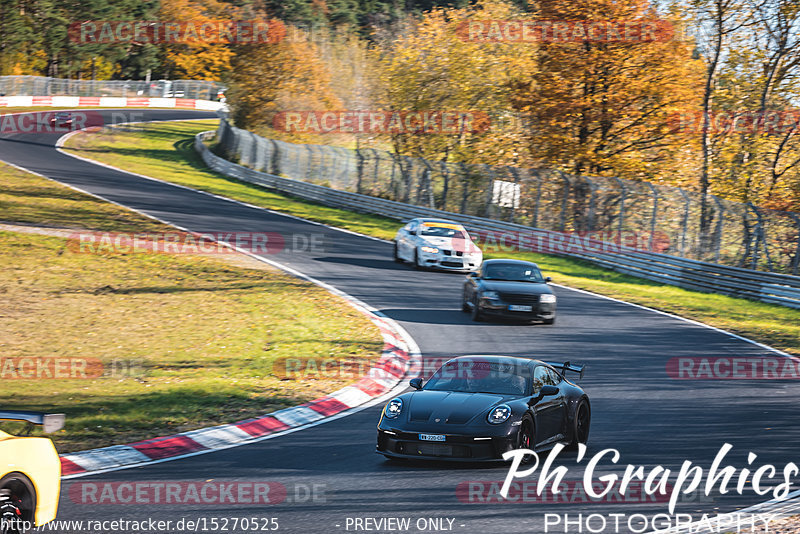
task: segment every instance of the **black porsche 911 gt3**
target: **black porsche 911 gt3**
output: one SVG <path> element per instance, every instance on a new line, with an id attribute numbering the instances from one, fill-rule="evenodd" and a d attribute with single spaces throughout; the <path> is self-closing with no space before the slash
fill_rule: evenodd
<path id="1" fill-rule="evenodd" d="M 588 440 L 591 413 L 589 399 L 584 390 L 563 376 L 566 371 L 583 374 L 583 366 L 503 356 L 465 356 L 449 360 L 423 385 L 421 378 L 412 379 L 410 385 L 417 390 L 392 399 L 382 411 L 377 434 L 377 452 L 389 458 L 419 458 L 470 461 L 500 461 L 504 452 L 520 448 L 542 451 L 551 448 L 558 442 L 575 446 Z"/>
<path id="2" fill-rule="evenodd" d="M 494 259 L 484 261 L 479 270 L 470 274 L 465 281 L 463 289 L 462 306 L 463 311 L 472 313 L 473 320 L 480 321 L 486 316 L 496 316 L 529 321 L 538 320 L 548 324 L 554 324 L 556 316 L 556 297 L 548 285 L 550 278 L 545 278 L 536 264 L 528 261 L 508 259 Z"/>

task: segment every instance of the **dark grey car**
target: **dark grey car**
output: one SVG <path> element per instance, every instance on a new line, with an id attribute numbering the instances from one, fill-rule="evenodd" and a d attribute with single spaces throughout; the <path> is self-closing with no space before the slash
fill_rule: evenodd
<path id="1" fill-rule="evenodd" d="M 488 316 L 494 316 L 529 321 L 541 321 L 547 324 L 554 324 L 556 315 L 556 298 L 548 284 L 550 277 L 545 278 L 535 263 L 520 260 L 502 259 L 485 260 L 479 270 L 469 275 L 464 284 L 462 306 L 463 311 L 472 313 L 473 320 L 479 321 Z"/>

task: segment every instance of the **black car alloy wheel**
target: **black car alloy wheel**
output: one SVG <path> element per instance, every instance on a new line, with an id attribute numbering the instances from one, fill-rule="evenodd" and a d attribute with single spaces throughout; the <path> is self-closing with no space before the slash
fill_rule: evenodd
<path id="1" fill-rule="evenodd" d="M 586 444 L 588 441 L 590 425 L 590 410 L 588 405 L 585 400 L 582 400 L 576 409 L 574 422 L 573 447 L 577 447 L 578 444 Z"/>
<path id="2" fill-rule="evenodd" d="M 518 448 L 523 449 L 528 449 L 532 450 L 535 442 L 534 433 L 534 429 L 532 421 L 527 417 L 522 420 L 518 436 Z M 523 465 L 529 463 L 533 460 L 533 455 L 525 455 L 522 460 Z"/>

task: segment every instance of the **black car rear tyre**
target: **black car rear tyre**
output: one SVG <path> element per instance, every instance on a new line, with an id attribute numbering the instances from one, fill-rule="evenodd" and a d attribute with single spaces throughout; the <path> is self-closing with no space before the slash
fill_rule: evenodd
<path id="1" fill-rule="evenodd" d="M 588 404 L 585 400 L 581 400 L 576 409 L 573 424 L 573 439 L 571 444 L 571 448 L 576 448 L 580 444 L 585 444 L 588 442 L 591 418 L 591 412 Z"/>

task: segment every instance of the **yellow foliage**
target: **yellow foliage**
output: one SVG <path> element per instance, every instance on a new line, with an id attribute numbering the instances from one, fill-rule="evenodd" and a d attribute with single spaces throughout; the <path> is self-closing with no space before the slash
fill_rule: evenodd
<path id="1" fill-rule="evenodd" d="M 238 127 L 253 129 L 272 122 L 275 112 L 289 110 L 325 110 L 340 109 L 341 102 L 331 89 L 331 77 L 314 44 L 303 38 L 283 40 L 274 44 L 257 44 L 241 46 L 232 64 L 231 85 L 228 94 L 234 120 Z"/>
<path id="2" fill-rule="evenodd" d="M 462 24 L 470 20 L 509 19 L 521 16 L 511 4 L 497 0 L 485 0 L 473 8 L 457 9 L 436 9 L 425 14 L 422 19 L 391 39 L 384 41 L 378 51 L 382 97 L 380 101 L 383 108 L 391 110 L 481 112 L 490 116 L 491 126 L 487 132 L 453 135 L 415 134 L 394 135 L 392 140 L 396 151 L 436 159 L 488 163 L 519 163 L 525 158 L 519 151 L 522 135 L 520 124 L 511 116 L 508 85 L 519 72 L 528 72 L 535 68 L 532 49 L 520 49 L 508 44 L 479 42 L 465 38 L 459 31 Z"/>
<path id="3" fill-rule="evenodd" d="M 192 42 L 190 43 L 167 43 L 163 45 L 166 62 L 171 69 L 171 78 L 219 80 L 230 71 L 230 64 L 234 53 L 228 43 Z M 216 20 L 236 20 L 242 16 L 241 10 L 235 6 L 215 0 L 172 0 L 168 2 L 162 2 L 159 14 L 160 20 L 174 22 L 192 21 L 197 25 Z"/>
<path id="4" fill-rule="evenodd" d="M 573 173 L 610 175 L 657 180 L 674 153 L 685 147 L 686 135 L 675 135 L 670 118 L 677 113 L 693 108 L 698 101 L 703 67 L 700 61 L 692 59 L 693 43 L 677 39 L 663 41 L 627 40 L 557 42 L 545 40 L 538 45 L 538 70 L 528 79 L 520 78 L 514 86 L 515 108 L 531 118 L 535 134 L 531 136 L 531 152 L 542 165 L 556 166 Z M 651 21 L 660 18 L 645 0 L 575 2 L 559 0 L 540 1 L 538 16 L 546 20 L 579 21 Z"/>

